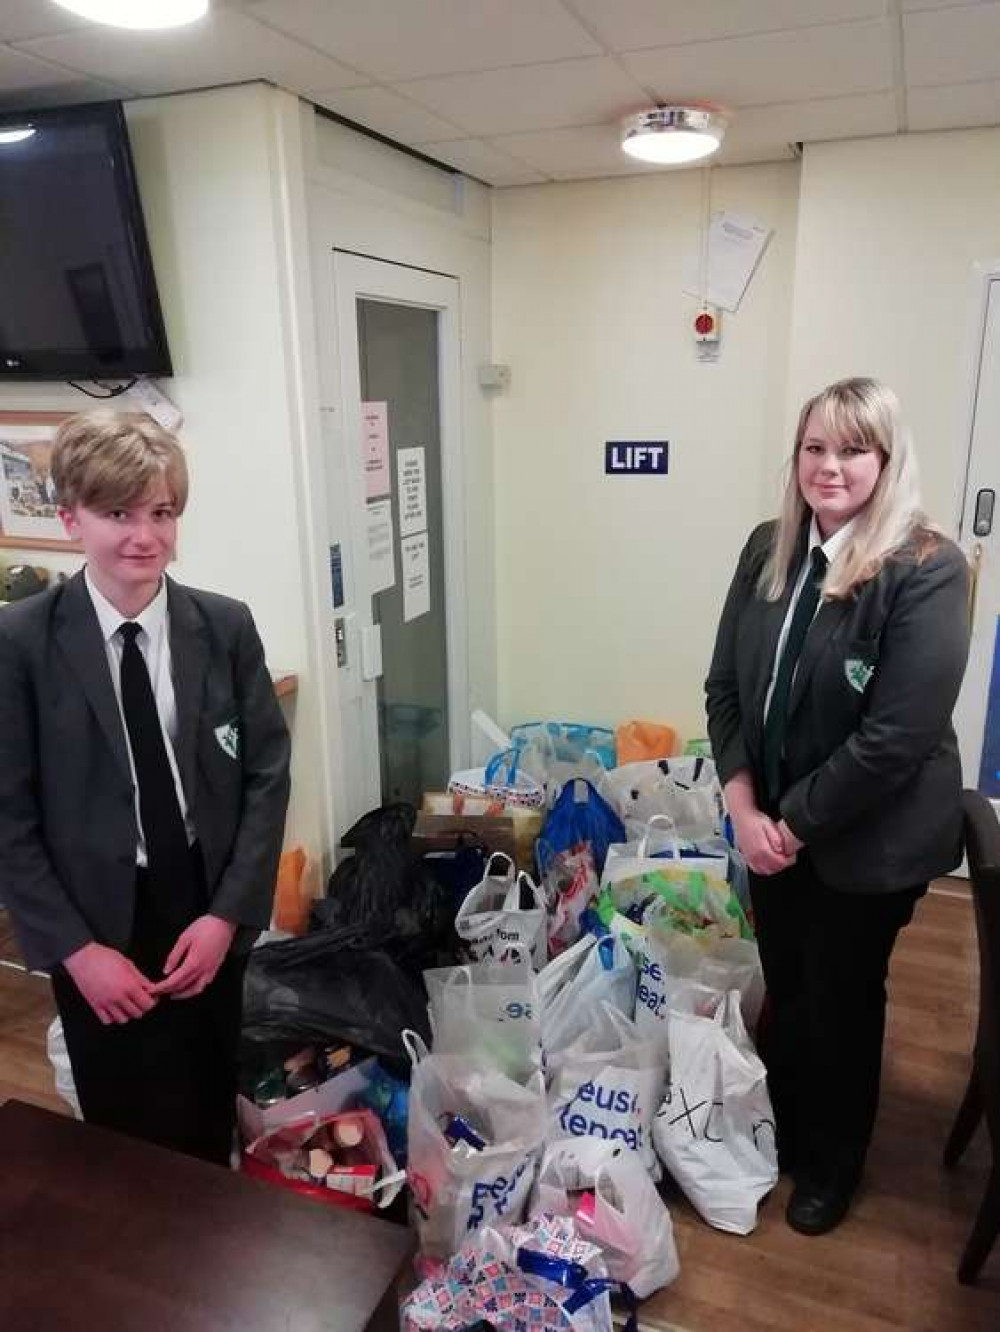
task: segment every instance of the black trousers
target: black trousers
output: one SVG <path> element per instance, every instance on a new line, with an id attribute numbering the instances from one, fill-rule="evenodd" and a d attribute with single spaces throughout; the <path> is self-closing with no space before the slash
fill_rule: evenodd
<path id="1" fill-rule="evenodd" d="M 103 1025 L 63 968 L 55 969 L 51 979 L 83 1116 L 89 1122 L 227 1166 L 233 1134 L 245 958 L 229 955 L 205 992 L 189 1000 L 162 998 L 148 1014 L 124 1024 Z M 137 870 L 135 926 L 127 955 L 149 979 L 161 979 L 163 963 L 185 924 L 162 910 L 147 873 Z"/>
<path id="2" fill-rule="evenodd" d="M 888 893 L 835 891 L 817 877 L 806 848 L 791 868 L 773 876 L 750 875 L 751 895 L 769 1003 L 760 1032 L 760 1052 L 767 1069 L 782 1162 L 799 1182 L 817 1186 L 853 1189 L 861 1174 L 874 1125 L 879 1095 L 889 959 L 899 931 L 911 920 L 915 905 L 927 885 Z"/>

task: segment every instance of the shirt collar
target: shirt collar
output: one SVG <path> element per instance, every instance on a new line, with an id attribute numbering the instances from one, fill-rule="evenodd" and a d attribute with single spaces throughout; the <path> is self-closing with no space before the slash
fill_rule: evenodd
<path id="1" fill-rule="evenodd" d="M 824 542 L 814 514 L 810 523 L 808 546 L 808 553 L 818 546 L 822 551 L 827 561 L 830 565 L 846 546 L 851 537 L 856 523 L 856 519 L 852 519 Z"/>
<path id="2" fill-rule="evenodd" d="M 84 576 L 87 589 L 92 601 L 105 643 L 110 642 L 128 617 L 123 616 L 98 589 L 90 574 L 89 569 L 85 567 Z M 151 642 L 162 631 L 166 624 L 167 610 L 167 595 L 166 578 L 161 578 L 159 590 L 153 599 L 134 620 L 144 630 Z"/>

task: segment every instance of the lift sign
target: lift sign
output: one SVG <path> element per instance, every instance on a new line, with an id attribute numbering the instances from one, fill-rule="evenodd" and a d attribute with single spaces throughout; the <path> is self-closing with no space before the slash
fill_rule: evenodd
<path id="1" fill-rule="evenodd" d="M 668 471 L 668 441 L 608 441 L 605 445 L 605 474 L 610 475 L 666 475 Z"/>

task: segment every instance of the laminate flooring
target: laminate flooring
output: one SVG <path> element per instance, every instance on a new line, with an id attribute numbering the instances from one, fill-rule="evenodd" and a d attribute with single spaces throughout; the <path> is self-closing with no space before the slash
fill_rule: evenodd
<path id="1" fill-rule="evenodd" d="M 652 1296 L 641 1308 L 641 1326 L 661 1332 L 909 1332 L 1000 1332 L 1000 1244 L 989 1259 L 977 1287 L 959 1286 L 954 1272 L 979 1203 L 990 1162 L 985 1130 L 981 1130 L 956 1172 L 945 1172 L 940 1163 L 943 1145 L 966 1083 L 978 1000 L 977 961 L 972 907 L 966 889 L 956 881 L 942 881 L 920 904 L 913 924 L 903 933 L 893 960 L 882 1104 L 865 1183 L 847 1222 L 827 1237 L 800 1237 L 786 1226 L 783 1213 L 790 1186 L 785 1179 L 763 1206 L 757 1231 L 744 1238 L 719 1233 L 704 1225 L 680 1196 L 669 1199 L 681 1260 L 681 1275 L 673 1286 Z M 0 966 L 0 1102 L 12 1095 L 50 1108 L 66 1110 L 54 1091 L 45 1049 L 45 1033 L 53 1011 L 46 980 Z"/>

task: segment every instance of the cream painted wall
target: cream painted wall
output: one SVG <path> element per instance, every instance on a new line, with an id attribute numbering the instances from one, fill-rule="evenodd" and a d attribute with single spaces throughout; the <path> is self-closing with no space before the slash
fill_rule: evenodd
<path id="1" fill-rule="evenodd" d="M 810 145 L 805 148 L 797 241 L 787 420 L 789 431 L 800 402 L 828 382 L 847 374 L 870 374 L 884 379 L 897 390 L 912 426 L 920 458 L 926 507 L 937 520 L 951 527 L 957 515 L 957 488 L 963 460 L 962 418 L 971 388 L 967 357 L 971 315 L 972 267 L 976 260 L 1000 259 L 1000 129 L 985 129 Z"/>
<path id="2" fill-rule="evenodd" d="M 293 415 L 287 322 L 282 302 L 288 237 L 281 201 L 286 187 L 280 169 L 282 142 L 299 128 L 297 100 L 262 84 L 135 102 L 127 107 L 130 134 L 175 372 L 162 386 L 185 415 L 181 435 L 192 469 L 192 500 L 183 521 L 176 575 L 181 581 L 227 593 L 250 602 L 272 667 L 299 671 L 300 695 L 285 708 L 294 732 L 293 799 L 286 840 L 302 842 L 312 856 L 322 855 L 326 845 L 319 805 L 316 690 L 309 676 L 293 458 L 300 424 Z M 0 385 L 0 407 L 81 410 L 89 400 L 62 385 Z M 31 559 L 54 568 L 77 568 L 80 559 L 37 553 Z"/>
<path id="3" fill-rule="evenodd" d="M 614 722 L 635 716 L 669 721 L 686 737 L 704 735 L 703 688 L 719 609 L 740 547 L 750 529 L 764 514 L 784 411 L 798 182 L 797 163 L 713 170 L 712 206 L 748 212 L 775 228 L 775 235 L 737 315 L 723 316 L 721 356 L 716 364 L 698 363 L 690 327 L 697 303 L 682 292 L 685 257 L 699 246 L 703 175 L 697 171 L 499 191 L 494 198 L 494 358 L 512 367 L 512 386 L 495 405 L 497 571 L 500 716 L 507 723 L 544 716 Z M 668 478 L 605 478 L 604 440 L 664 439 L 671 441 Z"/>

